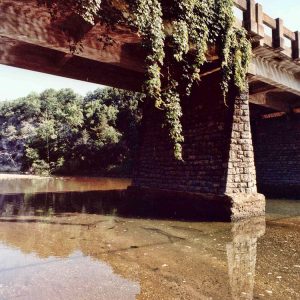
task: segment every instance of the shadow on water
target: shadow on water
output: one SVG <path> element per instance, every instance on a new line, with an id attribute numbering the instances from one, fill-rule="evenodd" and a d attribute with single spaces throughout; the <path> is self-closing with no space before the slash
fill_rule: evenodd
<path id="1" fill-rule="evenodd" d="M 116 215 L 132 217 L 144 216 L 147 210 L 134 205 L 138 203 L 129 203 L 126 198 L 126 190 L 109 190 L 107 191 L 95 191 L 73 192 L 60 192 L 38 193 L 32 193 L 4 194 L 0 195 L 0 214 L 2 217 L 17 216 L 42 216 L 55 214 L 76 213 L 98 214 L 105 215 Z"/>
<path id="2" fill-rule="evenodd" d="M 141 197 L 134 195 L 129 190 L 106 190 L 104 191 L 62 192 L 14 193 L 16 194 L 4 194 L 0 195 L 0 216 L 18 216 L 22 215 L 27 216 L 42 216 L 51 214 L 72 213 L 80 213 L 109 215 L 132 218 L 169 219 L 191 221 L 228 221 L 226 216 L 222 218 L 222 215 L 217 213 L 217 205 L 214 212 L 210 214 L 203 210 L 203 204 L 197 202 L 192 199 L 181 199 L 163 198 L 153 199 L 150 197 Z M 210 215 L 215 215 L 215 217 L 210 217 Z"/>

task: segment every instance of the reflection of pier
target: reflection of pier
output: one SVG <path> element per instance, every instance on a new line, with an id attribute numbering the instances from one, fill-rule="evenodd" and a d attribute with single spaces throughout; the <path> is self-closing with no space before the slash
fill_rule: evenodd
<path id="1" fill-rule="evenodd" d="M 102 192 L 102 202 L 99 193 L 84 193 L 80 196 L 64 199 L 61 194 L 48 193 L 48 200 L 41 194 L 18 201 L 13 201 L 14 195 L 7 195 L 0 212 L 0 242 L 9 247 L 20 249 L 24 254 L 34 253 L 40 258 L 46 258 L 54 256 L 66 259 L 75 251 L 79 251 L 95 260 L 106 262 L 113 267 L 114 272 L 130 279 L 135 274 L 134 281 L 140 281 L 142 295 L 147 295 L 152 287 L 155 292 L 161 291 L 170 297 L 156 297 L 152 299 L 176 299 L 176 292 L 185 293 L 186 297 L 182 299 L 241 299 L 253 300 L 254 281 L 257 247 L 257 240 L 265 233 L 265 218 L 257 218 L 246 220 L 233 224 L 184 222 L 138 219 L 99 215 L 101 211 L 106 212 L 112 211 L 115 207 L 122 209 L 117 200 L 109 207 L 111 192 Z M 227 250 L 228 270 L 226 264 L 225 241 L 227 241 Z M 183 282 L 173 290 L 174 282 Z M 79 214 L 85 208 L 86 214 Z M 231 237 L 226 236 L 231 230 Z M 93 194 L 94 198 L 87 198 Z"/>
<path id="2" fill-rule="evenodd" d="M 232 296 L 233 299 L 253 299 L 254 280 L 255 272 L 257 248 L 257 239 L 264 235 L 266 226 L 265 217 L 258 217 L 238 222 L 233 224 L 232 231 L 233 237 L 232 242 L 227 244 L 228 269 Z"/>

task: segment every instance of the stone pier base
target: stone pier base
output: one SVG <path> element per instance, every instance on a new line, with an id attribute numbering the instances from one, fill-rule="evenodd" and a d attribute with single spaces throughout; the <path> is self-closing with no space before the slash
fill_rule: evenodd
<path id="1" fill-rule="evenodd" d="M 148 211 L 146 215 L 164 218 L 170 218 L 194 220 L 223 221 L 234 221 L 255 216 L 261 216 L 265 214 L 265 197 L 261 194 L 243 194 L 219 195 L 204 193 L 184 192 L 151 188 L 133 187 L 129 187 L 126 194 L 128 199 Z"/>
<path id="2" fill-rule="evenodd" d="M 247 91 L 241 93 L 233 89 L 225 101 L 219 84 L 222 79 L 221 74 L 216 73 L 203 78 L 199 85 L 195 86 L 190 97 L 182 100 L 183 114 L 182 118 L 183 134 L 185 139 L 182 144 L 183 152 L 183 160 L 179 161 L 174 158 L 174 151 L 163 116 L 159 110 L 154 110 L 150 107 L 144 107 L 140 144 L 133 180 L 134 189 L 130 189 L 134 197 L 149 203 L 158 210 L 168 210 L 179 218 L 186 215 L 190 217 L 198 219 L 202 217 L 210 219 L 227 220 L 233 220 L 265 214 L 265 198 L 257 193 L 255 166 L 250 123 L 249 96 Z"/>
<path id="3" fill-rule="evenodd" d="M 238 220 L 250 217 L 257 216 L 261 216 L 265 214 L 265 208 L 266 204 L 264 195 L 257 193 L 255 194 L 231 194 L 226 195 L 230 201 L 230 206 L 231 220 Z"/>

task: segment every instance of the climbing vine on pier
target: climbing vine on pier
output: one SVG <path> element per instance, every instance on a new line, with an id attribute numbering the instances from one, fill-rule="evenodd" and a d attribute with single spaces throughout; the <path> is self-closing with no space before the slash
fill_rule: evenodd
<path id="1" fill-rule="evenodd" d="M 180 120 L 182 115 L 181 100 L 184 95 L 190 94 L 194 83 L 200 80 L 201 74 L 201 68 L 207 60 L 207 52 L 209 48 L 217 47 L 221 61 L 221 69 L 223 76 L 221 84 L 225 102 L 230 87 L 235 86 L 242 92 L 247 88 L 246 74 L 251 55 L 251 46 L 245 30 L 234 28 L 233 0 L 38 0 L 39 3 L 45 5 L 50 9 L 52 16 L 63 15 L 67 16 L 75 13 L 91 24 L 102 21 L 109 26 L 120 24 L 126 25 L 137 30 L 143 41 L 143 45 L 147 52 L 146 63 L 146 79 L 144 85 L 144 92 L 156 108 L 163 111 L 165 115 L 165 122 L 169 130 L 169 135 L 174 147 L 174 154 L 177 159 L 182 159 L 182 143 L 184 139 Z"/>

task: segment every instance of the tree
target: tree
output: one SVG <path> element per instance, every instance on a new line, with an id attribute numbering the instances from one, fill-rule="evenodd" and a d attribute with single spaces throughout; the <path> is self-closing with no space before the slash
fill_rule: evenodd
<path id="1" fill-rule="evenodd" d="M 132 160 L 137 142 L 138 131 L 141 115 L 139 108 L 142 99 L 142 95 L 110 88 L 97 90 L 83 98 L 69 89 L 64 89 L 57 91 L 50 89 L 46 90 L 40 94 L 31 94 L 26 97 L 3 103 L 0 107 L 0 151 L 5 151 L 17 157 L 23 171 L 29 171 L 41 174 L 58 173 L 76 173 L 83 172 L 103 174 L 111 170 L 122 170 L 130 173 L 130 164 Z"/>

